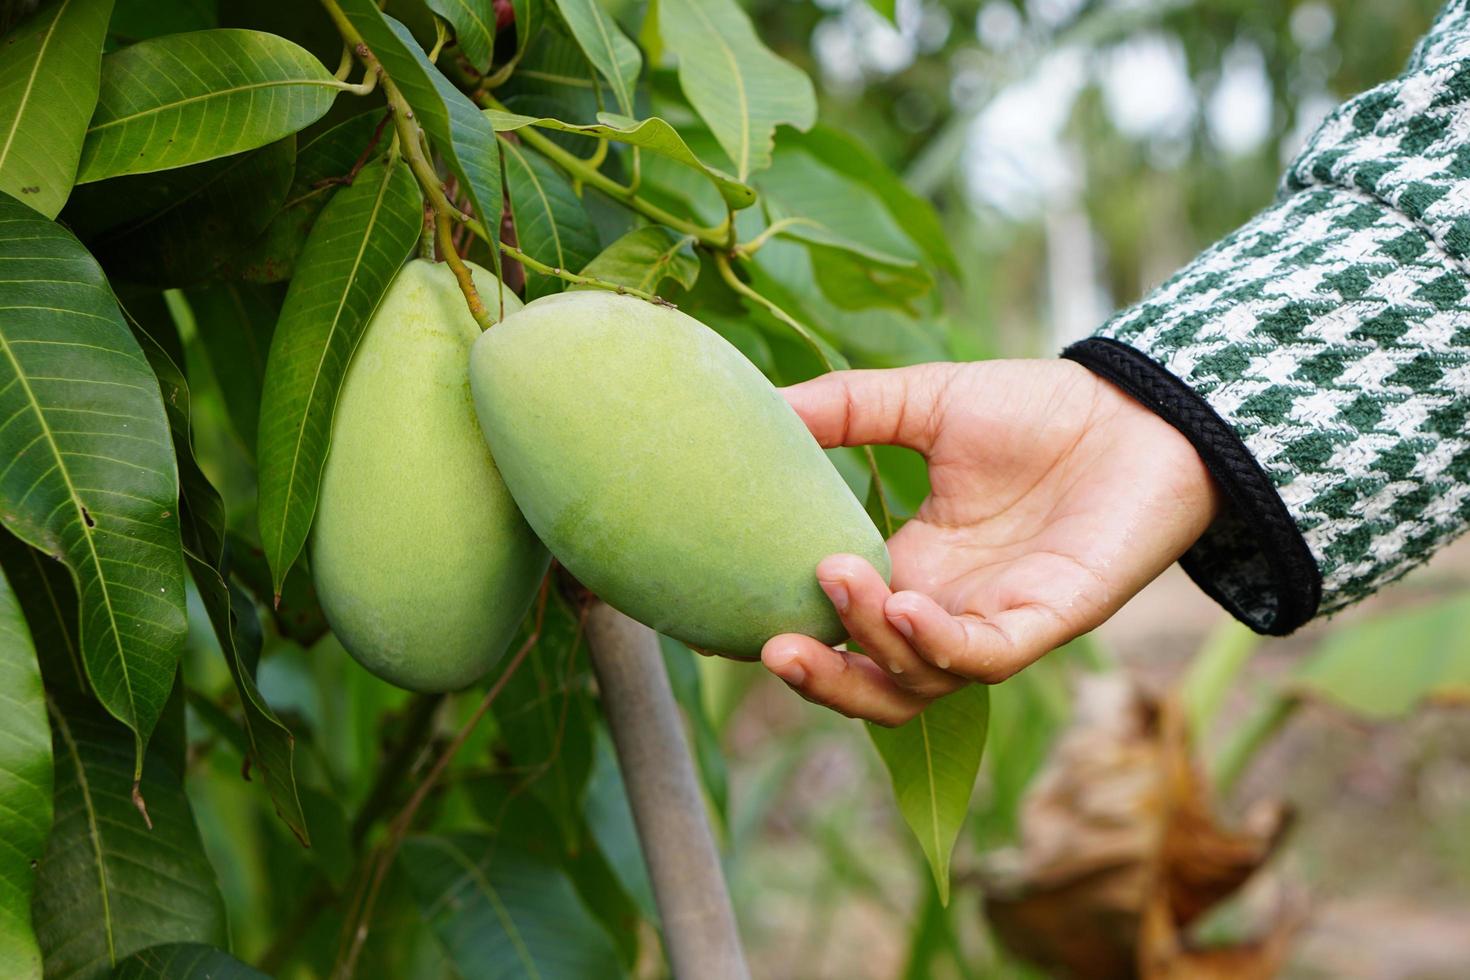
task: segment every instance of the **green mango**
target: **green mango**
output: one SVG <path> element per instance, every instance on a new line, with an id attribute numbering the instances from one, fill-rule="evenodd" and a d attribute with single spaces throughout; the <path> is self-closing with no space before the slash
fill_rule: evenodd
<path id="1" fill-rule="evenodd" d="M 468 354 L 480 333 L 448 266 L 414 259 L 399 272 L 359 343 L 339 393 L 310 544 L 311 569 L 321 605 L 340 642 L 364 667 L 390 683 L 418 691 L 457 690 L 482 676 L 503 654 L 534 597 L 550 558 L 522 517 L 498 473 L 474 414 L 468 376 Z M 474 280 L 489 310 L 496 311 L 501 284 L 491 272 L 472 266 Z M 504 291 L 507 312 L 522 306 L 513 294 Z"/>
<path id="2" fill-rule="evenodd" d="M 562 564 L 585 585 L 625 614 L 701 650 L 753 658 L 770 636 L 793 631 L 836 643 L 846 634 L 814 576 L 819 560 L 839 551 L 866 557 L 887 577 L 890 562 L 882 536 L 799 417 L 760 371 L 722 337 L 681 311 L 605 291 L 572 291 L 541 298 L 481 335 L 471 355 L 470 376 L 477 412 L 503 477 L 530 524 Z"/>

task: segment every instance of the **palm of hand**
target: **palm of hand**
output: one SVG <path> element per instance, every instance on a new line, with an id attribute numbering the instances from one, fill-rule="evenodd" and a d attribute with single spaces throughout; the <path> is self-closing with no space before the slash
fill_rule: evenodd
<path id="1" fill-rule="evenodd" d="M 766 646 L 765 663 L 810 699 L 882 723 L 900 723 L 930 700 L 972 679 L 995 683 L 1105 619 L 1188 548 L 1212 519 L 1217 505 L 1213 485 L 1195 451 L 1177 431 L 1117 389 L 1069 361 L 926 365 L 900 371 L 833 374 L 788 390 L 788 397 L 824 445 L 886 443 L 910 446 L 926 455 L 932 491 L 918 512 L 889 542 L 893 565 L 891 590 L 868 564 L 851 556 L 835 556 L 819 565 L 818 577 L 867 656 L 834 651 L 806 637 L 778 636 Z"/>

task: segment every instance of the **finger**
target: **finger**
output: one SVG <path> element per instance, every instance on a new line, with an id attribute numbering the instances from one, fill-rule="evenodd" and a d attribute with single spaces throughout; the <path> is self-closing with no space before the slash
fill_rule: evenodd
<path id="1" fill-rule="evenodd" d="M 885 614 L 901 633 L 906 633 L 912 649 L 926 661 L 939 668 L 978 682 L 993 684 L 1005 680 L 1050 651 L 1066 643 L 1082 632 L 1050 607 L 1037 603 L 1019 606 L 988 616 L 970 614 L 952 615 L 927 596 L 913 591 L 894 594 L 885 605 Z"/>
<path id="2" fill-rule="evenodd" d="M 833 372 L 781 390 L 821 445 L 825 447 L 882 444 L 900 445 L 926 453 L 933 444 L 936 427 L 937 405 L 953 365 L 930 364 L 889 370 L 864 370 Z"/>
<path id="3" fill-rule="evenodd" d="M 860 655 L 836 650 L 812 638 L 795 634 L 783 634 L 768 641 L 763 648 L 762 659 L 765 666 L 806 699 L 850 717 L 864 719 L 889 727 L 903 724 L 921 712 L 927 701 L 897 687 L 878 664 Z"/>
<path id="4" fill-rule="evenodd" d="M 951 692 L 967 682 L 936 667 L 919 656 L 885 613 L 885 604 L 892 594 L 885 580 L 871 564 L 858 556 L 841 554 L 827 557 L 818 565 L 816 573 L 819 583 L 828 596 L 852 639 L 861 645 L 864 654 L 889 672 L 895 685 L 928 700 Z"/>

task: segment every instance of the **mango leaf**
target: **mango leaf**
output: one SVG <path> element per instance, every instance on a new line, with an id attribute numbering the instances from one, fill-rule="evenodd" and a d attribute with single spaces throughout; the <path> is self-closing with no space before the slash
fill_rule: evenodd
<path id="1" fill-rule="evenodd" d="M 171 431 L 179 473 L 179 507 L 182 543 L 184 548 L 206 556 L 214 563 L 221 562 L 223 553 L 225 517 L 222 499 L 200 469 L 193 452 L 191 437 L 191 410 L 190 393 L 182 372 L 173 358 L 155 336 L 164 337 L 163 329 L 173 330 L 173 322 L 151 324 L 153 334 L 148 327 L 137 323 L 133 312 L 140 304 L 133 303 L 125 312 L 134 322 L 134 331 L 160 386 Z M 166 306 L 161 309 L 162 319 L 169 315 Z"/>
<path id="2" fill-rule="evenodd" d="M 254 605 L 237 587 L 227 584 L 219 570 L 190 552 L 186 554 L 190 570 L 224 654 L 239 696 L 248 745 L 247 758 L 254 771 L 260 773 L 277 813 L 303 844 L 310 847 L 310 837 L 294 773 L 294 736 L 265 701 L 258 688 L 254 676 L 261 645 L 261 631 Z"/>
<path id="3" fill-rule="evenodd" d="M 529 126 L 617 141 L 641 148 L 668 158 L 700 172 L 711 181 L 731 208 L 743 209 L 756 201 L 756 190 L 718 169 L 704 164 L 677 131 L 663 119 L 656 117 L 641 121 L 609 113 L 599 113 L 597 124 L 571 124 L 553 118 L 524 115 L 496 110 L 484 110 L 497 132 L 513 131 Z"/>
<path id="4" fill-rule="evenodd" d="M 493 55 L 497 21 L 492 0 L 426 0 L 427 6 L 452 26 L 456 43 L 472 67 L 483 74 L 489 69 Z"/>
<path id="5" fill-rule="evenodd" d="M 557 821 L 567 852 L 578 849 L 581 823 L 578 817 L 592 765 L 592 710 L 586 688 L 586 660 L 581 654 L 581 628 L 574 613 L 553 601 L 547 607 L 541 638 L 519 670 L 508 680 L 494 714 L 505 747 L 514 763 L 520 791 L 528 789 L 545 803 Z"/>
<path id="6" fill-rule="evenodd" d="M 52 696 L 83 700 L 91 698 L 80 653 L 75 587 L 65 566 L 10 534 L 0 532 L 0 566 L 21 607 L 32 637 L 36 657 L 45 688 Z"/>
<path id="7" fill-rule="evenodd" d="M 828 371 L 844 370 L 850 367 L 848 359 L 805 319 L 801 305 L 783 282 L 775 279 L 759 264 L 747 265 L 753 287 L 758 293 L 774 302 L 784 315 L 780 315 L 742 296 L 745 306 L 757 315 L 757 323 L 766 318 L 775 321 L 782 333 L 794 333 L 808 348 L 818 360 L 822 368 Z M 762 258 L 772 246 L 767 245 L 762 251 Z"/>
<path id="8" fill-rule="evenodd" d="M 511 0 L 512 8 L 515 18 L 516 48 L 508 66 L 513 70 L 521 63 L 530 44 L 540 29 L 544 11 L 544 0 Z"/>
<path id="9" fill-rule="evenodd" d="M 252 282 L 271 283 L 286 281 L 292 276 L 299 253 L 316 218 L 333 193 L 342 186 L 357 161 L 372 150 L 375 139 L 380 139 L 388 121 L 382 110 L 359 114 L 327 130 L 297 150 L 294 176 L 284 201 L 270 218 L 259 238 L 239 255 L 231 267 L 239 278 Z"/>
<path id="10" fill-rule="evenodd" d="M 1425 702 L 1470 704 L 1470 598 L 1458 597 L 1415 608 L 1383 614 L 1331 634 L 1286 684 L 1291 691 L 1324 699 L 1342 708 L 1374 720 L 1400 719 Z M 1391 670 L 1384 667 L 1384 651 L 1398 651 Z"/>
<path id="11" fill-rule="evenodd" d="M 519 247 L 532 257 L 555 268 L 571 271 L 581 268 L 597 254 L 599 243 L 596 227 L 566 178 L 545 159 L 507 140 L 502 140 L 506 181 Z M 526 300 L 561 290 L 563 280 L 526 269 Z"/>
<path id="12" fill-rule="evenodd" d="M 348 18 L 360 32 L 390 78 L 399 87 L 432 144 L 443 157 L 474 212 L 490 235 L 496 235 L 500 225 L 503 201 L 500 158 L 493 128 L 475 105 L 436 68 L 404 25 L 380 12 L 374 0 L 343 0 L 342 7 Z M 492 251 L 495 269 L 499 271 L 499 251 Z"/>
<path id="13" fill-rule="evenodd" d="M 814 261 L 807 247 L 778 237 L 765 244 L 747 269 L 753 284 L 801 320 L 864 360 L 871 367 L 895 366 L 948 358 L 945 333 L 933 316 L 914 317 L 891 306 L 877 306 L 862 310 L 845 310 L 830 302 L 817 280 Z"/>
<path id="14" fill-rule="evenodd" d="M 599 847 L 595 845 L 593 828 L 584 825 L 582 837 L 586 844 L 569 853 L 559 838 L 545 831 L 557 821 L 546 805 L 533 794 L 522 792 L 516 779 L 508 774 L 492 773 L 461 782 L 471 805 L 501 848 L 511 849 L 558 865 L 567 873 L 589 910 L 602 922 L 619 949 L 623 965 L 631 967 L 638 953 L 638 924 L 643 912 L 621 885 L 619 878 Z M 640 862 L 635 836 L 633 847 Z M 649 915 L 653 914 L 650 896 Z"/>
<path id="15" fill-rule="evenodd" d="M 235 684 L 243 711 L 247 759 L 260 774 L 279 815 L 305 845 L 310 841 L 294 776 L 294 737 L 265 702 L 256 686 L 254 674 L 261 644 L 261 632 L 255 608 L 241 590 L 227 584 L 223 573 L 225 523 L 222 499 L 195 462 L 192 445 L 190 392 L 182 372 L 163 349 L 144 333 L 144 347 L 164 392 L 181 475 L 180 511 L 183 518 L 186 561 Z"/>
<path id="16" fill-rule="evenodd" d="M 118 961 L 145 947 L 172 941 L 196 941 L 223 946 L 228 940 L 224 906 L 180 780 L 161 745 L 149 748 L 140 788 L 147 801 L 151 832 L 130 798 L 133 766 L 123 728 L 87 705 L 54 706 L 50 709 L 55 763 L 55 823 L 39 868 L 33 912 L 47 977 L 86 978 L 106 976 Z"/>
<path id="17" fill-rule="evenodd" d="M 422 198 L 405 163 L 378 163 L 364 169 L 352 186 L 336 194 L 318 219 L 303 250 L 298 274 L 291 282 L 271 344 L 261 398 L 259 437 L 259 527 L 276 594 L 305 541 L 315 509 L 337 395 L 354 349 L 393 278 L 418 239 L 422 224 Z"/>
<path id="18" fill-rule="evenodd" d="M 545 29 L 538 32 L 529 42 L 510 76 L 496 92 L 502 103 L 515 112 L 574 120 L 594 119 L 602 107 L 597 96 L 596 71 L 575 41 L 559 30 Z"/>
<path id="19" fill-rule="evenodd" d="M 469 980 L 510 980 L 532 977 L 602 980 L 625 976 L 611 938 L 581 900 L 565 873 L 551 862 L 511 847 L 497 847 L 496 837 L 460 834 L 411 838 L 403 844 L 401 865 L 406 871 L 422 917 L 432 926 L 459 973 Z"/>
<path id="20" fill-rule="evenodd" d="M 219 26 L 214 0 L 117 0 L 107 31 L 112 47 L 119 47 L 162 35 L 209 29 Z"/>
<path id="21" fill-rule="evenodd" d="M 868 0 L 869 5 L 878 13 L 891 23 L 897 25 L 896 14 L 896 6 L 897 0 Z"/>
<path id="22" fill-rule="evenodd" d="M 0 961 L 17 978 L 40 978 L 42 957 L 32 928 L 30 907 L 34 884 L 33 869 L 44 848 L 52 817 L 52 760 L 43 687 L 31 633 L 10 583 L 0 574 L 0 727 Z"/>
<path id="23" fill-rule="evenodd" d="M 330 108 L 341 85 L 314 57 L 294 43 L 274 35 L 240 29 L 220 29 L 161 37 L 124 48 L 103 58 L 100 93 L 82 151 L 78 183 L 186 166 L 257 148 L 294 133 L 320 118 Z"/>
<path id="24" fill-rule="evenodd" d="M 958 265 L 949 244 L 949 238 L 932 203 L 907 188 L 901 179 L 863 144 L 847 133 L 832 127 L 818 124 L 806 132 L 787 130 L 782 132 L 777 151 L 778 156 L 788 147 L 805 152 L 828 169 L 864 186 L 882 202 L 888 214 L 903 230 L 909 239 L 921 248 L 931 263 L 955 276 L 959 274 Z"/>
<path id="25" fill-rule="evenodd" d="M 557 0 L 558 7 L 572 35 L 595 68 L 608 81 L 621 114 L 631 116 L 634 108 L 634 91 L 642 65 L 641 55 L 637 47 L 601 8 L 598 0 Z"/>
<path id="26" fill-rule="evenodd" d="M 217 379 L 227 412 L 248 454 L 253 458 L 256 447 L 260 400 L 270 343 L 281 304 L 279 288 L 236 282 L 211 282 L 188 289 L 184 294 L 194 318 L 198 338 Z"/>
<path id="27" fill-rule="evenodd" d="M 655 920 L 658 914 L 651 881 L 617 759 L 610 736 L 600 725 L 595 734 L 593 767 L 583 806 L 586 827 L 620 884 L 621 888 L 632 900 L 645 918 Z"/>
<path id="28" fill-rule="evenodd" d="M 664 46 L 677 57 L 680 84 L 688 100 L 709 127 L 736 167 L 736 177 L 742 181 L 770 165 L 775 127 L 783 123 L 807 130 L 816 122 L 816 99 L 810 79 L 798 68 L 770 51 L 756 35 L 748 16 L 735 0 L 658 0 L 659 27 Z"/>
<path id="29" fill-rule="evenodd" d="M 220 949 L 199 943 L 169 943 L 147 948 L 136 953 L 119 963 L 112 975 L 113 980 L 270 980 L 267 975 L 247 965 Z"/>
<path id="30" fill-rule="evenodd" d="M 328 633 L 329 628 L 322 610 L 308 569 L 301 565 L 293 565 L 276 597 L 270 569 L 262 548 L 232 531 L 227 537 L 230 559 L 229 576 L 265 605 L 279 635 L 305 647 L 310 647 Z"/>
<path id="31" fill-rule="evenodd" d="M 908 309 L 917 298 L 932 290 L 933 276 L 917 261 L 925 254 L 889 212 L 883 201 L 863 183 L 830 169 L 812 155 L 784 148 L 777 150 L 772 168 L 757 181 L 774 227 L 785 227 L 784 236 L 801 242 L 811 253 L 816 283 L 829 303 L 847 311 L 885 305 Z"/>
<path id="32" fill-rule="evenodd" d="M 671 279 L 686 290 L 693 288 L 699 274 L 699 261 L 693 250 L 694 239 L 690 236 L 683 236 L 661 225 L 649 225 L 629 232 L 604 250 L 581 270 L 582 275 L 656 294 L 665 279 Z"/>
<path id="33" fill-rule="evenodd" d="M 776 218 L 771 227 L 778 229 L 777 234 L 804 244 L 812 255 L 814 272 L 822 291 L 833 304 L 843 309 L 862 309 L 879 305 L 891 305 L 907 308 L 909 302 L 931 290 L 935 282 L 925 269 L 912 259 L 891 255 L 844 237 L 821 223 L 807 218 Z M 780 212 L 773 207 L 773 217 Z"/>
<path id="34" fill-rule="evenodd" d="M 0 191 L 17 198 L 48 218 L 54 218 L 66 201 L 76 175 L 87 125 L 97 101 L 102 48 L 113 0 L 54 0 L 0 40 Z"/>
<path id="35" fill-rule="evenodd" d="M 290 136 L 255 151 L 170 172 L 126 177 L 84 189 L 113 199 L 162 200 L 168 202 L 88 241 L 92 251 L 114 279 L 167 287 L 183 286 L 202 280 L 250 246 L 285 200 L 295 167 L 295 137 Z"/>
<path id="36" fill-rule="evenodd" d="M 982 685 L 971 685 L 932 703 L 921 715 L 902 726 L 889 730 L 869 723 L 866 727 L 890 775 L 901 814 L 918 839 L 931 868 L 943 904 L 948 904 L 950 857 L 956 837 L 964 821 L 984 749 L 988 727 L 989 691 Z"/>
<path id="37" fill-rule="evenodd" d="M 159 388 L 96 263 L 70 234 L 9 197 L 0 194 L 0 255 L 8 276 L 0 284 L 0 460 L 0 501 L 5 525 L 21 539 L 66 563 L 80 595 L 82 655 L 90 683 L 105 708 L 135 732 L 136 768 L 141 773 L 143 748 L 166 702 L 186 631 L 184 581 L 177 512 L 178 476 Z"/>

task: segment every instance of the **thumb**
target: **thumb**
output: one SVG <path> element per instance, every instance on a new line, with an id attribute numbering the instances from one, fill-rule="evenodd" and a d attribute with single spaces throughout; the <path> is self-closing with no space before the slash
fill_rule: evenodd
<path id="1" fill-rule="evenodd" d="M 937 407 L 953 365 L 936 363 L 888 370 L 857 370 L 834 372 L 780 390 L 823 447 L 871 445 L 899 445 L 927 454 L 937 434 Z"/>

